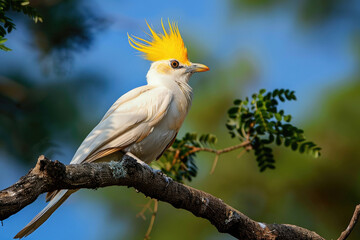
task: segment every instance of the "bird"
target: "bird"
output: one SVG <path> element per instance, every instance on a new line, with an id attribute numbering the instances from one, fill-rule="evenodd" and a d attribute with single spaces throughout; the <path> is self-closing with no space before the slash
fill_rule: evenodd
<path id="1" fill-rule="evenodd" d="M 192 89 L 189 84 L 189 79 L 194 73 L 208 71 L 209 67 L 203 64 L 189 62 L 188 53 L 176 22 L 169 21 L 166 29 L 161 19 L 162 31 L 156 33 L 146 20 L 146 24 L 150 32 L 147 39 L 142 38 L 127 34 L 129 45 L 141 53 L 142 57 L 152 62 L 146 76 L 147 84 L 131 90 L 120 97 L 110 108 L 98 124 L 88 135 L 77 150 L 70 163 L 75 164 L 109 161 L 112 154 L 130 154 L 148 164 L 155 160 L 159 159 L 166 149 L 170 147 L 175 140 L 178 132 L 190 108 L 192 101 Z M 48 205 L 29 222 L 14 238 L 22 238 L 28 236 L 47 220 L 56 209 L 72 194 L 78 190 L 63 189 L 48 193 L 45 201 L 49 201 Z"/>

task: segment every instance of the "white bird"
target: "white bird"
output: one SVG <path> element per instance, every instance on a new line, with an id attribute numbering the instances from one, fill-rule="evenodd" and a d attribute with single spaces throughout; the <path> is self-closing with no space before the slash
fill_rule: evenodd
<path id="1" fill-rule="evenodd" d="M 118 152 L 133 154 L 138 158 L 147 163 L 159 158 L 167 148 L 171 146 L 190 108 L 192 99 L 192 89 L 188 83 L 192 73 L 208 71 L 208 67 L 202 64 L 192 63 L 188 60 L 187 50 L 185 46 L 176 24 L 171 22 L 167 31 L 161 21 L 163 33 L 155 33 L 151 27 L 147 24 L 151 33 L 149 41 L 133 36 L 128 36 L 130 45 L 134 48 L 143 53 L 144 58 L 153 62 L 147 74 L 147 85 L 136 88 L 121 96 L 110 108 L 100 122 L 85 139 L 76 152 L 70 164 L 78 164 L 86 162 L 93 162 L 106 161 L 110 154 Z M 40 213 L 13 238 L 21 238 L 29 235 L 48 219 L 53 212 L 73 193 L 78 190 L 60 190 L 48 194 L 46 200 L 50 202 Z"/>

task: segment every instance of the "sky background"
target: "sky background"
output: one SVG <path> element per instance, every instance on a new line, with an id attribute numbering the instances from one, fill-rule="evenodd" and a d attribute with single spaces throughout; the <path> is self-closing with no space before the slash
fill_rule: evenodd
<path id="1" fill-rule="evenodd" d="M 84 73 L 95 77 L 101 74 L 100 86 L 91 88 L 91 96 L 83 96 L 80 100 L 84 116 L 89 116 L 89 124 L 94 126 L 117 98 L 131 89 L 146 84 L 146 76 L 150 63 L 140 57 L 138 53 L 128 44 L 127 33 L 145 38 L 146 20 L 159 31 L 161 19 L 178 22 L 180 31 L 187 46 L 190 60 L 208 65 L 211 70 L 203 75 L 200 83 L 196 83 L 199 77 L 194 75 L 190 83 L 194 88 L 194 105 L 201 104 L 196 95 L 201 92 L 211 75 L 219 69 L 225 69 L 244 56 L 256 65 L 256 77 L 242 88 L 240 93 L 250 95 L 259 89 L 289 88 L 296 91 L 298 101 L 285 107 L 298 122 L 306 121 L 307 117 L 323 108 L 319 101 L 323 95 L 344 84 L 357 69 L 357 63 L 350 44 L 353 26 L 345 23 L 346 19 L 340 19 L 311 27 L 301 26 L 295 14 L 298 8 L 296 3 L 270 8 L 265 11 L 250 11 L 246 8 L 234 8 L 231 1 L 217 1 L 213 0 L 201 1 L 109 1 L 89 1 L 88 5 L 107 21 L 100 33 L 96 33 L 90 48 L 75 53 L 61 68 L 60 73 L 49 72 L 45 70 L 48 60 L 39 60 L 41 54 L 33 47 L 25 23 L 15 21 L 17 29 L 7 36 L 8 40 L 7 46 L 14 50 L 10 52 L 0 52 L 0 73 L 16 66 L 15 71 L 25 72 L 35 79 L 45 79 L 49 82 L 66 81 Z M 129 226 L 129 222 L 111 217 L 111 208 L 102 199 L 86 192 L 102 192 L 100 191 L 85 190 L 75 194 L 42 226 L 26 239 L 94 239 L 121 239 L 121 233 L 133 229 L 145 233 L 146 228 Z M 0 232 L 0 239 L 10 239 L 24 226 L 45 206 L 44 197 L 40 196 L 38 200 L 3 222 Z M 16 181 L 27 172 L 29 167 L 17 162 L 4 152 L 0 160 L 0 187 L 5 188 Z M 77 146 L 69 143 L 59 142 L 62 150 L 53 157 L 64 162 L 69 162 Z M 197 131 L 187 118 L 183 131 Z M 232 239 L 227 236 L 215 235 L 217 239 Z M 220 76 L 217 80 L 220 85 L 223 80 Z M 119 195 L 127 192 L 120 190 Z"/>

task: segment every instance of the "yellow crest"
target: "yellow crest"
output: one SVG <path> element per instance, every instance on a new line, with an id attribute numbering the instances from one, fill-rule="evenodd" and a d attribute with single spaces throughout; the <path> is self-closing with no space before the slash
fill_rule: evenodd
<path id="1" fill-rule="evenodd" d="M 151 37 L 150 41 L 134 36 L 128 36 L 129 42 L 132 47 L 139 51 L 143 53 L 144 58 L 151 61 L 157 61 L 162 60 L 175 59 L 182 63 L 186 65 L 191 65 L 188 59 L 187 50 L 185 46 L 176 23 L 169 23 L 169 28 L 167 32 L 165 28 L 162 19 L 161 23 L 164 33 L 157 34 L 150 26 L 147 22 L 146 22 L 151 34 L 147 34 Z"/>

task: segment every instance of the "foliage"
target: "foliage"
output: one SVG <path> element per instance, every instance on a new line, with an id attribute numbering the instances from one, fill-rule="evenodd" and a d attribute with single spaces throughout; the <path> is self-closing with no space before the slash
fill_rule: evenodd
<path id="1" fill-rule="evenodd" d="M 303 130 L 296 127 L 291 124 L 292 116 L 285 114 L 284 110 L 279 110 L 278 105 L 280 100 L 282 102 L 296 100 L 295 91 L 280 89 L 276 89 L 271 92 L 267 92 L 264 88 L 257 94 L 253 94 L 251 101 L 247 98 L 243 101 L 238 99 L 234 101 L 234 106 L 228 110 L 228 121 L 226 125 L 232 138 L 236 137 L 241 141 L 250 140 L 261 172 L 268 168 L 273 169 L 275 168 L 274 164 L 275 162 L 272 148 L 268 146 L 274 142 L 278 145 L 282 145 L 286 147 L 290 147 L 294 151 L 298 150 L 301 153 L 311 153 L 314 157 L 318 157 L 320 153 L 320 148 L 310 141 L 306 141 Z"/>
<path id="2" fill-rule="evenodd" d="M 290 147 L 293 151 L 306 152 L 317 158 L 320 154 L 320 148 L 314 143 L 305 139 L 303 130 L 291 124 L 292 116 L 286 115 L 284 111 L 278 108 L 279 101 L 282 102 L 296 100 L 294 91 L 279 89 L 269 92 L 262 88 L 257 94 L 253 94 L 251 100 L 247 96 L 244 100 L 236 99 L 233 106 L 228 110 L 228 118 L 226 126 L 232 138 L 238 138 L 241 143 L 248 143 L 243 145 L 238 145 L 249 151 L 253 150 L 261 172 L 262 171 L 275 168 L 275 161 L 272 147 L 274 142 L 280 146 Z M 206 151 L 214 153 L 218 156 L 220 154 L 238 149 L 236 146 L 221 150 L 212 149 L 207 147 L 215 144 L 217 139 L 214 135 L 208 134 L 198 136 L 196 133 L 187 133 L 182 139 L 176 140 L 172 146 L 156 164 L 163 172 L 177 181 L 183 182 L 185 179 L 189 181 L 197 175 L 197 167 L 194 159 L 198 151 Z"/>
<path id="3" fill-rule="evenodd" d="M 195 133 L 188 133 L 181 139 L 176 139 L 171 148 L 165 152 L 162 158 L 154 163 L 167 175 L 177 181 L 182 182 L 186 179 L 186 180 L 191 181 L 193 177 L 196 177 L 198 168 L 195 163 L 196 152 L 194 152 L 194 148 L 199 148 L 208 147 L 213 145 L 217 142 L 217 138 L 211 134 L 207 134 L 199 135 Z"/>
<path id="4" fill-rule="evenodd" d="M 29 6 L 30 2 L 27 0 L 0 0 L 0 49 L 5 51 L 9 51 L 12 50 L 4 46 L 4 42 L 8 39 L 3 38 L 6 34 L 10 33 L 14 28 L 15 30 L 15 25 L 13 21 L 7 14 L 10 10 L 18 12 L 21 12 L 26 15 L 33 19 L 35 22 L 42 22 L 42 19 L 37 12 L 33 7 Z"/>
<path id="5" fill-rule="evenodd" d="M 43 24 L 32 24 L 29 28 L 34 44 L 41 53 L 42 58 L 49 56 L 54 60 L 53 65 L 57 69 L 67 60 L 71 59 L 73 53 L 89 47 L 92 41 L 95 30 L 96 31 L 104 29 L 106 21 L 98 16 L 98 12 L 94 11 L 89 5 L 88 1 L 70 0 L 48 1 L 36 1 L 36 9 L 32 7 L 28 0 L 0 0 L 0 50 L 7 51 L 12 50 L 3 44 L 8 40 L 4 38 L 6 34 L 10 33 L 15 27 L 13 19 L 9 17 L 11 11 L 20 12 L 30 17 L 35 23 L 40 22 Z"/>
<path id="6" fill-rule="evenodd" d="M 94 5 L 84 0 L 60 0 L 47 4 L 43 3 L 36 6 L 39 12 L 46 20 L 41 24 L 32 25 L 31 29 L 33 33 L 34 41 L 42 55 L 41 57 L 50 56 L 56 60 L 54 63 L 56 67 L 71 58 L 73 53 L 77 53 L 81 50 L 86 49 L 90 46 L 95 35 L 95 31 L 99 31 L 104 29 L 106 20 L 102 17 L 99 16 L 99 12 L 95 10 Z"/>
<path id="7" fill-rule="evenodd" d="M 4 44 L 7 40 L 7 39 L 2 37 L 1 35 L 0 38 L 0 50 L 6 51 L 10 51 L 12 50 L 4 45 Z"/>
<path id="8" fill-rule="evenodd" d="M 79 101 L 86 94 L 87 98 L 93 93 L 88 91 L 98 83 L 94 76 L 87 76 L 77 77 L 70 81 L 56 82 L 47 79 L 49 83 L 43 84 L 36 84 L 36 80 L 45 82 L 41 79 L 33 79 L 21 73 L 10 73 L 0 78 L 0 148 L 2 152 L 27 164 L 33 164 L 34 160 L 42 153 L 51 156 L 54 154 L 63 154 L 58 145 L 59 141 L 65 139 L 66 142 L 79 142 L 90 129 L 89 120 L 83 117 Z"/>

